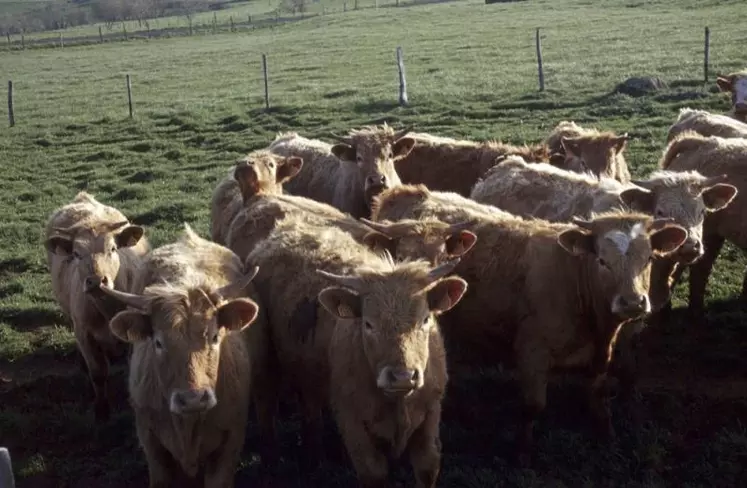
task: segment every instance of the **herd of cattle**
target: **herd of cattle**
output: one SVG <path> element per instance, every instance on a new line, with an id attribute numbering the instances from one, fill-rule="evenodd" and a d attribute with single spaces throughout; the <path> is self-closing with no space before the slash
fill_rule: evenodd
<path id="1" fill-rule="evenodd" d="M 733 109 L 727 116 L 683 108 L 671 128 L 658 170 L 644 179 L 632 180 L 623 154 L 629 137 L 561 121 L 541 144 L 518 147 L 502 143 L 457 140 L 380 125 L 352 130 L 333 145 L 291 133 L 279 134 L 270 145 L 239 160 L 214 190 L 211 205 L 211 241 L 196 234 L 187 223 L 179 240 L 152 250 L 143 227 L 131 224 L 124 214 L 83 191 L 51 215 L 46 227 L 46 246 L 55 297 L 71 322 L 95 392 L 94 414 L 101 422 L 110 416 L 107 382 L 110 357 L 129 353 L 129 393 L 139 441 L 147 459 L 151 487 L 170 486 L 175 476 L 200 477 L 208 487 L 231 486 L 242 451 L 250 406 L 257 415 L 261 461 L 270 469 L 281 455 L 274 424 L 280 397 L 299 398 L 305 464 L 319 463 L 322 450 L 322 412 L 329 407 L 362 487 L 385 485 L 389 459 L 408 454 L 419 487 L 434 487 L 440 470 L 439 421 L 447 383 L 447 351 L 468 351 L 448 356 L 451 366 L 483 351 L 492 361 L 515 364 L 524 405 L 516 436 L 518 461 L 529 463 L 534 422 L 545 406 L 549 372 L 557 368 L 584 366 L 592 372 L 589 412 L 601 436 L 613 435 L 604 393 L 608 375 L 616 377 L 624 394 L 635 386 L 635 363 L 630 351 L 644 323 L 663 318 L 682 270 L 689 268 L 689 310 L 694 321 L 704 319 L 704 294 L 710 270 L 725 240 L 747 249 L 747 122 L 747 75 L 746 71 L 718 78 L 719 88 L 732 93 Z"/>

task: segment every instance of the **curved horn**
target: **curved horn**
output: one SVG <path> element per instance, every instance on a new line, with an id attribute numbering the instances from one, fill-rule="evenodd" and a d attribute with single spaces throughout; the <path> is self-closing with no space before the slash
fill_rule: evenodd
<path id="1" fill-rule="evenodd" d="M 353 142 L 352 138 L 347 136 L 340 136 L 333 133 L 331 133 L 331 138 L 339 142 L 352 146 L 354 145 Z"/>
<path id="2" fill-rule="evenodd" d="M 414 126 L 410 125 L 412 126 L 407 126 L 404 128 L 394 133 L 394 140 L 396 141 L 403 137 L 413 130 Z"/>
<path id="3" fill-rule="evenodd" d="M 402 233 L 397 231 L 396 223 L 395 225 L 372 221 L 363 217 L 358 220 L 365 225 L 378 232 L 390 238 L 399 237 Z"/>
<path id="4" fill-rule="evenodd" d="M 630 183 L 634 185 L 644 189 L 651 190 L 654 186 L 652 181 L 648 180 L 630 180 Z"/>
<path id="5" fill-rule="evenodd" d="M 718 175 L 710 177 L 709 177 L 704 181 L 700 184 L 704 187 L 715 185 L 715 184 L 728 182 L 729 178 L 727 174 L 720 174 L 722 175 Z"/>
<path id="6" fill-rule="evenodd" d="M 125 221 L 121 221 L 112 223 L 105 223 L 101 225 L 102 229 L 108 232 L 112 232 L 121 228 L 129 224 L 129 220 L 123 220 Z"/>
<path id="7" fill-rule="evenodd" d="M 255 266 L 249 269 L 242 277 L 216 290 L 217 294 L 226 299 L 235 297 L 241 295 L 243 291 L 256 276 L 259 270 L 259 266 Z"/>
<path id="8" fill-rule="evenodd" d="M 476 225 L 477 222 L 474 218 L 473 220 L 469 220 L 456 223 L 450 225 L 447 232 L 452 233 L 459 232 L 463 230 L 467 230 Z"/>
<path id="9" fill-rule="evenodd" d="M 141 295 L 132 294 L 107 287 L 100 283 L 100 290 L 104 293 L 124 304 L 134 308 L 139 311 L 143 312 L 147 312 L 149 304 L 149 300 L 145 296 Z"/>
<path id="10" fill-rule="evenodd" d="M 573 216 L 575 217 L 572 217 L 572 223 L 586 230 L 591 231 L 593 230 L 592 223 L 591 221 L 583 219 L 577 216 Z"/>
<path id="11" fill-rule="evenodd" d="M 650 226 L 650 231 L 656 231 L 660 230 L 670 224 L 674 224 L 675 222 L 674 218 L 668 217 L 660 217 L 662 218 L 657 218 L 653 220 Z"/>
<path id="12" fill-rule="evenodd" d="M 434 282 L 452 272 L 461 260 L 461 256 L 453 259 L 446 261 L 440 265 L 432 269 L 428 274 L 428 280 L 429 284 Z"/>
<path id="13" fill-rule="evenodd" d="M 337 274 L 330 273 L 323 270 L 317 269 L 316 272 L 320 275 L 338 284 L 338 285 L 350 288 L 356 291 L 360 291 L 360 278 L 353 276 L 335 275 Z"/>
<path id="14" fill-rule="evenodd" d="M 67 227 L 52 227 L 51 230 L 57 233 L 70 235 L 74 234 L 77 231 L 78 225 L 77 223 Z"/>

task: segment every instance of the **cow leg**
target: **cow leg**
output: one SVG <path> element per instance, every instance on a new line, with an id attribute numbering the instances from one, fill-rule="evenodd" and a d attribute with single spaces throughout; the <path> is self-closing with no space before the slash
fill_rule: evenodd
<path id="1" fill-rule="evenodd" d="M 597 374 L 591 384 L 589 394 L 589 403 L 590 411 L 594 424 L 595 431 L 598 437 L 606 441 L 611 440 L 615 435 L 611 420 L 609 408 L 606 402 L 607 398 L 605 385 L 606 381 L 606 374 Z"/>
<path id="2" fill-rule="evenodd" d="M 692 321 L 699 325 L 705 325 L 705 310 L 704 303 L 706 286 L 714 264 L 724 243 L 724 237 L 716 234 L 706 234 L 703 239 L 704 251 L 704 255 L 697 261 L 690 266 L 689 287 L 689 314 Z"/>
<path id="3" fill-rule="evenodd" d="M 427 414 L 423 422 L 413 434 L 408 444 L 409 455 L 415 476 L 417 488 L 434 488 L 440 471 L 441 453 L 441 444 L 439 438 L 439 424 L 441 416 L 441 405 L 437 403 Z"/>
<path id="4" fill-rule="evenodd" d="M 344 444 L 357 475 L 361 488 L 383 488 L 387 487 L 388 467 L 388 462 L 386 458 L 376 447 L 366 430 L 364 425 L 352 415 L 345 413 L 344 409 L 341 409 L 337 419 L 340 433 Z"/>
<path id="5" fill-rule="evenodd" d="M 107 383 L 109 371 L 109 362 L 106 353 L 99 343 L 88 333 L 81 327 L 76 324 L 75 329 L 76 338 L 87 367 L 90 380 L 93 386 L 95 396 L 94 405 L 94 413 L 96 422 L 106 422 L 110 417 L 110 407 L 107 389 Z"/>
<path id="6" fill-rule="evenodd" d="M 274 470 L 277 466 L 279 462 L 279 450 L 276 426 L 275 422 L 279 397 L 278 393 L 277 384 L 271 379 L 257 378 L 253 386 L 253 390 L 252 394 L 259 427 L 260 445 L 260 454 L 262 461 L 263 470 L 270 471 Z"/>
<path id="7" fill-rule="evenodd" d="M 140 444 L 142 447 L 147 461 L 149 476 L 149 488 L 169 488 L 173 485 L 175 472 L 177 467 L 176 462 L 171 454 L 161 443 L 153 432 L 144 423 L 136 411 L 136 430 Z"/>
<path id="8" fill-rule="evenodd" d="M 537 419 L 546 406 L 547 384 L 550 365 L 550 359 L 549 352 L 541 345 L 528 340 L 518 342 L 517 357 L 520 383 L 523 399 L 523 404 L 520 417 L 520 422 L 516 437 L 516 453 L 518 463 L 524 467 L 528 467 L 531 461 L 531 452 L 533 441 L 533 429 Z M 523 330 L 532 329 L 527 327 Z"/>
<path id="9" fill-rule="evenodd" d="M 301 398 L 303 414 L 302 421 L 303 455 L 302 464 L 303 469 L 310 471 L 319 466 L 325 460 L 323 438 L 323 422 L 322 411 L 324 403 L 323 399 L 320 399 L 318 393 L 309 390 L 311 385 L 307 384 L 302 391 Z"/>
<path id="10" fill-rule="evenodd" d="M 235 428 L 225 434 L 225 442 L 215 451 L 210 455 L 210 459 L 206 467 L 204 488 L 233 488 L 236 469 L 240 459 L 245 437 L 245 426 L 241 426 L 244 428 Z"/>

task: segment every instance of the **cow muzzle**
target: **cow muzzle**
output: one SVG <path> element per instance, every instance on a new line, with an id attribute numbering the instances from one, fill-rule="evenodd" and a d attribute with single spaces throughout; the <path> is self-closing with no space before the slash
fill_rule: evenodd
<path id="1" fill-rule="evenodd" d="M 692 264 L 705 254 L 700 239 L 689 237 L 676 253 L 680 262 L 684 264 Z"/>
<path id="2" fill-rule="evenodd" d="M 380 370 L 377 380 L 377 386 L 387 394 L 392 395 L 402 395 L 406 396 L 412 393 L 423 385 L 423 373 L 418 369 L 412 369 L 386 366 Z"/>
<path id="3" fill-rule="evenodd" d="M 89 294 L 100 289 L 101 285 L 112 290 L 113 286 L 112 280 L 105 276 L 101 277 L 94 275 L 87 277 L 84 281 L 84 291 Z"/>
<path id="4" fill-rule="evenodd" d="M 630 295 L 617 295 L 614 299 L 612 305 L 612 313 L 620 318 L 629 319 L 637 318 L 651 312 L 651 306 L 649 298 L 647 294 L 632 294 Z"/>
<path id="5" fill-rule="evenodd" d="M 170 408 L 171 412 L 180 415 L 192 413 L 200 413 L 208 411 L 218 403 L 212 388 L 200 388 L 198 389 L 176 390 L 172 392 L 170 400 Z"/>

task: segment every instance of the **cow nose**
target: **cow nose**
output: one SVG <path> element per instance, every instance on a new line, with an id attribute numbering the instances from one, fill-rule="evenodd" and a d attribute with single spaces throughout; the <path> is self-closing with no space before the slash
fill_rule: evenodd
<path id="1" fill-rule="evenodd" d="M 624 309 L 629 310 L 645 310 L 647 301 L 647 296 L 644 294 L 640 294 L 635 296 L 630 297 L 620 296 L 620 302 Z"/>
<path id="2" fill-rule="evenodd" d="M 385 175 L 372 175 L 368 176 L 367 181 L 367 185 L 371 187 L 376 186 L 385 187 L 387 183 L 387 179 Z"/>
<path id="3" fill-rule="evenodd" d="M 200 388 L 202 389 L 179 390 L 173 392 L 171 399 L 171 411 L 178 414 L 196 412 L 206 411 L 213 407 L 217 402 L 213 390 L 209 388 Z"/>
<path id="4" fill-rule="evenodd" d="M 85 291 L 89 292 L 95 289 L 99 288 L 99 285 L 103 285 L 110 288 L 110 283 L 108 278 L 106 276 L 102 277 L 94 276 L 90 276 L 85 279 L 84 283 Z"/>

